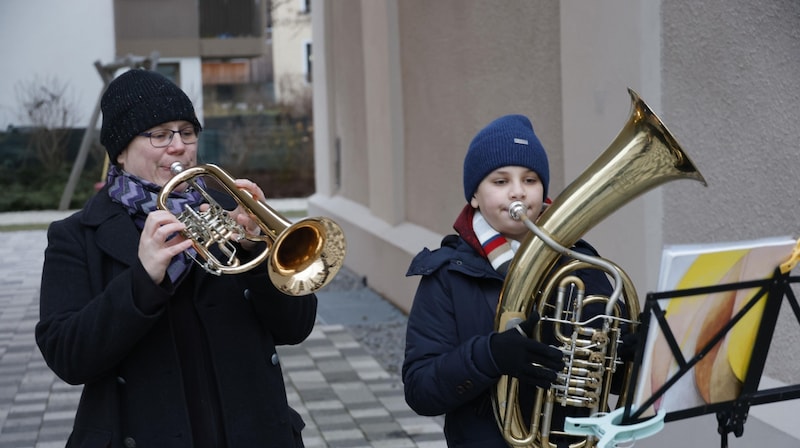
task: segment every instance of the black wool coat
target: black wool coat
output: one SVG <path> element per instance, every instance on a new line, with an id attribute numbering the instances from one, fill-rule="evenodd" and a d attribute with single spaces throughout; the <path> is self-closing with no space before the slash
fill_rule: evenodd
<path id="1" fill-rule="evenodd" d="M 290 297 L 279 292 L 269 281 L 265 267 L 260 266 L 244 274 L 214 276 L 193 265 L 193 273 L 175 289 L 154 284 L 137 258 L 139 231 L 123 207 L 111 201 L 105 189 L 89 201 L 83 210 L 50 226 L 41 283 L 40 320 L 36 327 L 36 341 L 49 367 L 66 383 L 84 386 L 68 447 L 191 447 L 204 444 L 192 439 L 185 379 L 194 372 L 182 372 L 181 355 L 176 344 L 176 323 L 184 322 L 171 305 L 181 298 L 196 314 L 202 348 L 210 365 L 202 372 L 214 382 L 228 447 L 284 447 L 303 446 L 299 433 L 304 425 L 299 415 L 288 406 L 276 345 L 301 343 L 310 333 L 315 322 L 317 301 L 316 296 Z M 138 306 L 142 301 L 159 305 L 153 310 L 144 311 Z"/>

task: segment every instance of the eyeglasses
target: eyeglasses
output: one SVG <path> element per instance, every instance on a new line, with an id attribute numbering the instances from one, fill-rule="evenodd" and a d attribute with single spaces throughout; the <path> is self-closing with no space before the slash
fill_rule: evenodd
<path id="1" fill-rule="evenodd" d="M 176 131 L 167 129 L 162 129 L 151 132 L 145 132 L 138 134 L 139 136 L 148 137 L 150 140 L 152 146 L 156 148 L 161 148 L 169 146 L 172 142 L 175 134 L 179 134 L 182 142 L 187 145 L 196 143 L 198 139 L 198 130 L 194 127 L 186 127 Z"/>

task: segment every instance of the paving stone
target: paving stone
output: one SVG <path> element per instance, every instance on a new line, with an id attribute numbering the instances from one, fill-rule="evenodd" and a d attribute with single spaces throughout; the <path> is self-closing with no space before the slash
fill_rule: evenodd
<path id="1" fill-rule="evenodd" d="M 340 412 L 327 414 L 327 415 L 319 413 L 315 414 L 314 417 L 315 422 L 322 431 L 326 431 L 332 429 L 345 429 L 354 427 L 355 423 L 350 415 Z"/>
<path id="2" fill-rule="evenodd" d="M 373 420 L 377 419 L 386 421 L 391 419 L 391 415 L 386 409 L 382 407 L 374 406 L 374 404 L 370 403 L 372 406 L 367 408 L 359 409 L 350 409 L 350 413 L 353 418 L 359 421 L 364 421 Z"/>

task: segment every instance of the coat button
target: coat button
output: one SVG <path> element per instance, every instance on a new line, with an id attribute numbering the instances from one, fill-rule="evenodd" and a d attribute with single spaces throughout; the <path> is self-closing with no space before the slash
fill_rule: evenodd
<path id="1" fill-rule="evenodd" d="M 131 437 L 125 437 L 123 441 L 125 448 L 136 448 L 137 445 L 135 439 Z"/>
<path id="2" fill-rule="evenodd" d="M 279 357 L 277 353 L 273 353 L 271 357 L 271 361 L 272 365 L 277 366 L 279 363 Z"/>
<path id="3" fill-rule="evenodd" d="M 465 380 L 465 381 L 457 386 L 456 387 L 456 392 L 460 395 L 473 388 L 473 383 L 469 380 Z"/>
<path id="4" fill-rule="evenodd" d="M 243 295 L 245 299 L 246 300 L 250 300 L 251 293 L 249 289 L 245 289 Z"/>
<path id="5" fill-rule="evenodd" d="M 126 383 L 126 381 L 124 377 L 118 376 L 116 379 L 117 383 L 121 385 L 125 385 Z"/>

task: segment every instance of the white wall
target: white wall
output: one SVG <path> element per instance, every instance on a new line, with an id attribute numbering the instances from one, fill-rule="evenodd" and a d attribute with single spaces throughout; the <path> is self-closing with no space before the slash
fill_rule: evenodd
<path id="1" fill-rule="evenodd" d="M 107 0 L 73 0 L 66 2 L 39 0 L 3 0 L 0 4 L 0 65 L 2 69 L 0 76 L 0 130 L 5 130 L 9 125 L 22 126 L 27 124 L 19 118 L 21 111 L 15 90 L 22 80 L 53 79 L 68 86 L 68 93 L 78 112 L 76 126 L 82 127 L 89 121 L 102 87 L 102 81 L 94 66 L 96 60 L 106 63 L 114 59 L 114 26 L 112 2 Z"/>
<path id="2" fill-rule="evenodd" d="M 309 84 L 305 81 L 307 73 L 306 66 L 306 45 L 311 42 L 311 16 L 303 10 L 304 1 L 296 0 L 291 1 L 275 2 L 273 8 L 273 26 L 272 30 L 274 85 L 276 100 L 289 100 L 289 98 L 281 98 L 282 94 L 290 92 L 282 92 L 282 83 L 291 82 L 294 88 L 310 88 Z"/>
<path id="3" fill-rule="evenodd" d="M 200 58 L 182 58 L 178 59 L 162 58 L 158 63 L 163 63 L 172 62 L 180 64 L 180 79 L 176 80 L 193 103 L 196 114 L 201 123 L 204 124 L 203 117 L 203 95 L 202 72 L 202 63 Z"/>

